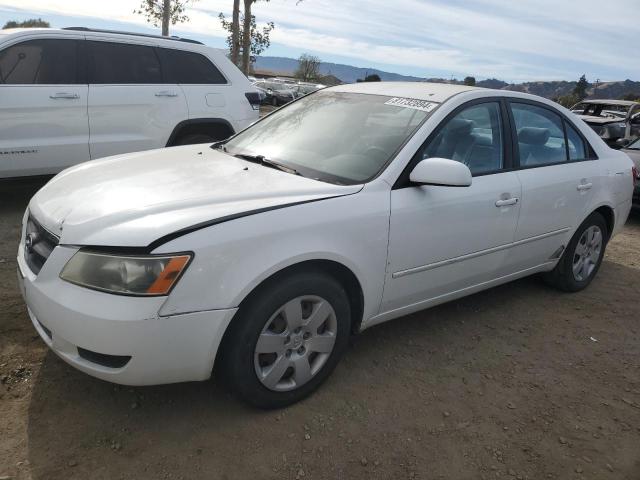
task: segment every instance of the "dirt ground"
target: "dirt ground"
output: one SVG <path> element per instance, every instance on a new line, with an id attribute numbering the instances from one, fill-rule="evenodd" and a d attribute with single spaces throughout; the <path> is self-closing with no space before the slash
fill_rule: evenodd
<path id="1" fill-rule="evenodd" d="M 640 479 L 640 214 L 631 217 L 623 233 L 610 243 L 604 263 L 592 286 L 578 294 L 563 294 L 547 287 L 535 278 L 525 279 L 367 330 L 357 340 L 327 383 L 311 398 L 285 410 L 273 412 L 256 411 L 236 402 L 215 381 L 144 388 L 119 387 L 77 372 L 47 350 L 29 322 L 15 282 L 15 254 L 22 211 L 43 180 L 0 182 L 0 479 L 377 479 Z"/>

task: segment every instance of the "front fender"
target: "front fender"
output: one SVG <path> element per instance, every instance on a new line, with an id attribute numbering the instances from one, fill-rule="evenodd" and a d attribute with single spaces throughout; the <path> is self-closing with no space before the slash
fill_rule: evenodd
<path id="1" fill-rule="evenodd" d="M 160 314 L 165 315 L 204 310 L 236 308 L 246 296 L 266 279 L 282 269 L 309 260 L 329 260 L 340 263 L 351 270 L 359 281 L 363 291 L 365 320 L 378 313 L 383 290 L 387 257 L 389 218 L 389 187 L 383 182 L 379 182 L 377 187 L 370 184 L 359 193 L 265 212 L 236 219 L 191 233 L 173 240 L 156 249 L 154 253 L 190 250 L 195 252 L 194 260 L 162 307 Z"/>

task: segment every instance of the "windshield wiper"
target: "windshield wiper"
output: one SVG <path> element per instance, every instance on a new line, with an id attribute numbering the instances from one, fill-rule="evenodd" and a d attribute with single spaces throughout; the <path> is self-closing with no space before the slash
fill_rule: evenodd
<path id="1" fill-rule="evenodd" d="M 300 175 L 298 171 L 290 167 L 267 158 L 262 155 L 241 154 L 234 154 L 235 157 L 243 159 L 252 162 L 265 165 L 271 167 L 284 171 L 291 174 Z"/>
<path id="2" fill-rule="evenodd" d="M 226 140 L 217 141 L 210 145 L 210 148 L 215 149 L 221 150 L 225 152 L 226 152 L 226 148 L 225 145 L 228 140 L 229 139 L 224 139 Z"/>

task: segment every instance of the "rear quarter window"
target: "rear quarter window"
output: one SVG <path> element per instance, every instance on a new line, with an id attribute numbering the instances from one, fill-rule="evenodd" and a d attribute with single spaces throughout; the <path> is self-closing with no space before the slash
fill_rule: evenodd
<path id="1" fill-rule="evenodd" d="M 164 75 L 166 83 L 189 84 L 226 84 L 227 80 L 221 72 L 208 58 L 203 55 L 198 53 L 164 48 L 158 48 L 160 55 Z"/>

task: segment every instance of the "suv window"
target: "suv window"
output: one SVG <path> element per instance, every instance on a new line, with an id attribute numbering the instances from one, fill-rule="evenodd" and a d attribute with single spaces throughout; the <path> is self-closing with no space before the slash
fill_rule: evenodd
<path id="1" fill-rule="evenodd" d="M 520 166 L 535 166 L 546 165 L 564 162 L 567 160 L 567 154 L 562 117 L 548 109 L 528 104 L 513 102 L 511 107 L 514 118 L 517 135 Z"/>
<path id="2" fill-rule="evenodd" d="M 153 47 L 109 42 L 90 41 L 88 50 L 89 82 L 93 84 L 162 84 L 162 78 L 160 64 Z"/>
<path id="3" fill-rule="evenodd" d="M 478 174 L 499 171 L 504 166 L 503 151 L 503 140 L 502 125 L 499 102 L 488 102 L 470 106 L 461 111 L 447 121 L 435 137 L 431 140 L 422 153 L 422 158 L 440 157 L 459 161 L 468 166 L 472 174 Z"/>
<path id="4" fill-rule="evenodd" d="M 164 48 L 160 48 L 159 51 L 162 61 L 162 65 L 166 83 L 189 84 L 227 84 L 226 78 L 223 75 L 209 59 L 198 53 Z"/>
<path id="5" fill-rule="evenodd" d="M 32 40 L 13 45 L 0 52 L 0 84 L 24 85 L 29 84 L 77 84 L 77 42 L 73 40 L 47 39 L 45 40 Z"/>

